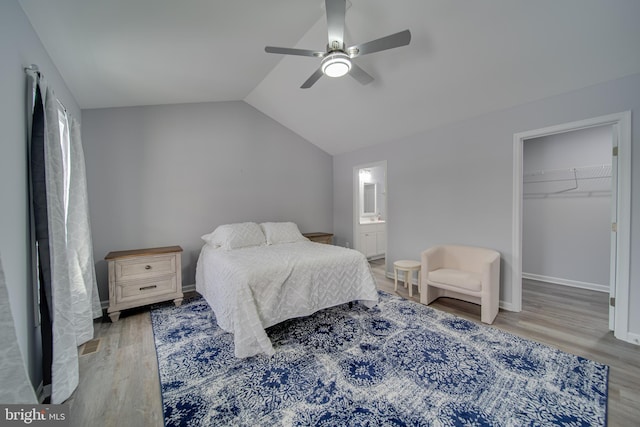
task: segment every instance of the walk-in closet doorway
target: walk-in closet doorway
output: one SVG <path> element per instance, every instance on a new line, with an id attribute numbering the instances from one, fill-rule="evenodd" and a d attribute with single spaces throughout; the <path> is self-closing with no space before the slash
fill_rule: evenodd
<path id="1" fill-rule="evenodd" d="M 559 200 L 574 192 L 571 211 L 586 201 L 590 188 L 592 198 L 598 190 L 604 197 L 606 181 L 610 180 L 609 222 L 605 225 L 610 241 L 608 282 L 602 275 L 602 268 L 594 277 L 610 292 L 609 326 L 617 338 L 628 341 L 630 238 L 630 151 L 631 142 L 630 112 L 616 114 L 514 134 L 513 256 L 513 311 L 520 311 L 522 307 L 522 285 L 523 271 L 523 265 L 531 266 L 523 261 L 523 218 L 525 204 L 535 197 L 549 201 L 554 198 Z M 555 135 L 559 138 L 571 138 L 570 132 L 586 132 L 593 127 L 593 132 L 609 133 L 611 137 L 607 150 L 610 163 L 590 164 L 588 156 L 583 158 L 588 163 L 572 166 L 560 165 L 557 159 L 548 159 L 550 167 L 546 171 L 541 169 L 526 170 L 524 161 L 525 143 L 532 144 Z M 574 280 L 563 284 L 582 285 L 599 285 L 588 280 Z M 578 261 L 573 260 L 574 267 L 582 262 L 578 256 Z M 581 195 L 577 194 L 580 188 L 587 191 Z M 554 265 L 552 271 L 558 272 L 558 265 Z M 602 218 L 602 205 L 600 207 L 600 218 Z M 552 274 L 544 279 L 553 278 Z M 603 240 L 600 233 L 599 242 Z M 540 159 L 545 158 L 538 153 Z"/>

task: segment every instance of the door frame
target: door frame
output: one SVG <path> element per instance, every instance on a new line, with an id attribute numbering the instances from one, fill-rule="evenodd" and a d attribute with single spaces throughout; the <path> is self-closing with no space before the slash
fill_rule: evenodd
<path id="1" fill-rule="evenodd" d="M 613 144 L 617 144 L 617 182 L 612 193 L 612 212 L 615 211 L 616 218 L 611 219 L 617 223 L 616 245 L 610 249 L 616 252 L 616 256 L 611 258 L 611 279 L 610 288 L 614 290 L 616 305 L 610 311 L 610 324 L 616 338 L 630 342 L 629 331 L 629 311 L 630 231 L 631 219 L 630 215 L 631 201 L 631 111 L 618 113 L 547 127 L 514 134 L 513 168 L 512 253 L 512 310 L 522 311 L 522 229 L 523 179 L 523 145 L 525 140 L 535 138 L 598 126 L 611 125 L 613 130 Z M 612 168 L 612 180 L 616 180 L 615 173 L 616 168 Z"/>
<path id="2" fill-rule="evenodd" d="M 386 235 L 385 244 L 385 258 L 388 251 L 388 226 L 389 222 L 388 201 L 388 189 L 387 166 L 387 160 L 382 160 L 380 161 L 372 162 L 354 166 L 353 169 L 353 216 L 352 214 L 353 222 L 353 249 L 360 247 L 359 236 L 359 220 L 360 204 L 359 183 L 359 173 L 360 169 L 364 169 L 376 167 L 384 167 L 384 180 L 385 198 L 384 196 L 385 210 Z"/>

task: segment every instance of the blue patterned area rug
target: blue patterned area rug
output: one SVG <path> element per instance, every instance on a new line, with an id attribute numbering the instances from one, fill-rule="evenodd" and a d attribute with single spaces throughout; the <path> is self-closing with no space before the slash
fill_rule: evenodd
<path id="1" fill-rule="evenodd" d="M 164 306 L 154 309 L 151 314 L 159 366 L 165 420 L 166 426 L 277 426 L 542 426 L 547 425 L 606 426 L 608 367 L 588 360 L 385 293 L 380 292 L 381 304 L 370 310 L 358 304 L 340 306 L 320 311 L 312 316 L 286 321 L 267 330 L 277 353 L 272 357 L 260 356 L 240 360 L 234 357 L 232 336 L 217 327 L 214 315 L 203 298 L 194 299 L 180 307 Z"/>

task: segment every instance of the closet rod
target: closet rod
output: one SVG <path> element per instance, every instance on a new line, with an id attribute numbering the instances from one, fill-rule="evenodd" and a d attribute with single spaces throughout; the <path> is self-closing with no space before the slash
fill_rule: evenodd
<path id="1" fill-rule="evenodd" d="M 576 179 L 572 178 L 565 178 L 563 179 L 551 179 L 545 180 L 525 181 L 522 183 L 526 184 L 535 183 L 554 182 L 573 181 Z M 611 178 L 611 175 L 605 175 L 607 176 L 589 177 L 581 177 L 583 178 L 578 177 L 577 180 L 589 180 L 600 179 Z"/>

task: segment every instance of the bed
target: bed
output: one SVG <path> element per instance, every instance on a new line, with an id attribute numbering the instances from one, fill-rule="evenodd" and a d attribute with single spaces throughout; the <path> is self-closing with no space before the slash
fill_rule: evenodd
<path id="1" fill-rule="evenodd" d="M 224 330 L 234 334 L 235 356 L 242 358 L 262 353 L 272 355 L 274 350 L 265 329 L 288 319 L 309 315 L 322 309 L 358 300 L 369 308 L 378 303 L 377 287 L 369 265 L 363 254 L 354 250 L 310 241 L 301 235 L 295 223 L 243 223 L 221 225 L 212 233 L 201 238 L 206 242 L 200 253 L 196 269 L 196 291 L 202 295 L 215 313 L 217 323 Z"/>

